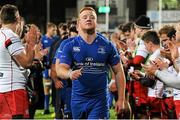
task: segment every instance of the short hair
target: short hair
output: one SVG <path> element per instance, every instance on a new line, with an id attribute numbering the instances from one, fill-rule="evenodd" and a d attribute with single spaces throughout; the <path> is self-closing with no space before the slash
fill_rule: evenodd
<path id="1" fill-rule="evenodd" d="M 156 45 L 160 45 L 160 40 L 156 31 L 148 31 L 142 36 L 142 40 L 146 42 L 151 42 Z"/>
<path id="2" fill-rule="evenodd" d="M 77 20 L 71 20 L 73 21 L 68 21 L 67 24 L 68 29 L 73 26 L 76 26 L 77 24 Z"/>
<path id="3" fill-rule="evenodd" d="M 170 38 L 171 38 L 175 36 L 176 31 L 174 27 L 169 25 L 166 25 L 162 27 L 159 31 L 159 35 L 162 36 L 160 35 L 165 34 Z"/>
<path id="4" fill-rule="evenodd" d="M 65 23 L 59 23 L 58 28 L 58 29 L 62 28 L 61 29 L 66 31 L 68 28 L 67 24 Z"/>
<path id="5" fill-rule="evenodd" d="M 71 20 L 73 21 L 69 21 L 67 25 L 69 30 L 69 32 L 73 32 L 78 33 L 78 32 L 76 28 L 77 24 L 77 20 Z"/>
<path id="6" fill-rule="evenodd" d="M 55 27 L 57 26 L 53 23 L 49 22 L 49 24 L 48 22 L 46 28 L 48 29 L 54 27 Z"/>
<path id="7" fill-rule="evenodd" d="M 119 24 L 118 26 L 118 30 L 122 31 L 124 25 L 123 24 Z"/>
<path id="8" fill-rule="evenodd" d="M 2 7 L 0 13 L 0 21 L 5 24 L 13 23 L 17 21 L 17 18 L 16 13 L 18 12 L 18 8 L 16 6 L 8 4 L 7 4 L 3 6 Z"/>
<path id="9" fill-rule="evenodd" d="M 131 32 L 132 29 L 133 31 L 134 27 L 134 23 L 133 22 L 129 22 L 127 23 L 122 26 L 122 32 Z"/>
<path id="10" fill-rule="evenodd" d="M 94 11 L 96 14 L 96 11 L 91 7 L 84 7 L 80 10 L 79 14 L 80 14 L 84 11 L 87 10 Z"/>

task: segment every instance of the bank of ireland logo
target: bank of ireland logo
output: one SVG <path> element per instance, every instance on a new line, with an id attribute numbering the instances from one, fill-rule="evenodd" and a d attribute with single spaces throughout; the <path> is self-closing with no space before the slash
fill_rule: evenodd
<path id="1" fill-rule="evenodd" d="M 77 46 L 73 47 L 73 51 L 76 52 L 80 52 L 80 47 L 75 47 Z"/>
<path id="2" fill-rule="evenodd" d="M 107 53 L 105 52 L 105 48 L 103 46 L 98 48 L 98 53 L 103 54 Z"/>

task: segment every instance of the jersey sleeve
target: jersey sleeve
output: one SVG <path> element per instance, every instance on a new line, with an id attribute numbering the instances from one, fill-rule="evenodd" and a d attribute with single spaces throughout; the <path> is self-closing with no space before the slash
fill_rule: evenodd
<path id="1" fill-rule="evenodd" d="M 64 49 L 60 50 L 60 48 L 57 54 L 58 57 L 56 58 L 60 59 L 60 63 L 64 63 L 70 65 L 72 64 L 72 44 L 68 43 L 62 48 Z"/>
<path id="2" fill-rule="evenodd" d="M 62 41 L 58 49 L 57 50 L 56 55 L 56 59 L 60 59 L 61 54 L 64 46 L 65 46 L 66 42 L 65 40 L 63 41 Z"/>
<path id="3" fill-rule="evenodd" d="M 15 36 L 10 36 L 10 37 L 6 39 L 4 44 L 11 56 L 16 55 L 20 53 L 24 50 L 24 46 L 23 46 L 19 37 L 14 35 Z"/>
<path id="4" fill-rule="evenodd" d="M 114 45 L 110 42 L 110 46 L 109 51 L 110 49 L 110 54 L 108 58 L 108 61 L 111 66 L 113 66 L 119 63 L 120 61 L 120 56 L 117 50 Z"/>
<path id="5" fill-rule="evenodd" d="M 157 77 L 163 82 L 167 85 L 174 88 L 180 89 L 180 78 L 179 74 L 177 75 L 171 73 L 166 69 L 163 70 L 159 71 L 161 70 L 156 70 L 155 75 Z"/>
<path id="6" fill-rule="evenodd" d="M 141 40 L 136 52 L 136 55 L 141 56 L 145 58 L 148 56 L 149 52 L 147 51 L 143 41 Z"/>
<path id="7" fill-rule="evenodd" d="M 56 63 L 56 59 L 60 59 L 61 54 L 62 52 L 63 46 L 61 45 L 65 42 L 62 42 L 56 51 L 55 55 L 53 59 L 52 64 L 55 64 Z"/>

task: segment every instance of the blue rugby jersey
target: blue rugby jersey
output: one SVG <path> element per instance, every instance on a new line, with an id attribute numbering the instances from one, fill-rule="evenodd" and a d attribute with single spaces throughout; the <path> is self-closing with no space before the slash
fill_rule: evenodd
<path id="1" fill-rule="evenodd" d="M 93 97 L 101 95 L 107 92 L 107 88 L 109 63 L 112 66 L 117 64 L 120 60 L 120 57 L 117 50 L 113 44 L 105 38 L 98 34 L 97 33 L 97 37 L 95 39 L 92 44 L 88 44 L 79 36 L 75 37 L 72 41 L 67 43 L 64 47 L 61 54 L 57 57 L 59 58 L 61 63 L 64 63 L 74 67 L 74 69 L 79 69 L 83 67 L 82 74 L 83 75 L 77 79 L 79 80 L 73 80 L 72 93 L 72 97 L 79 96 L 89 97 Z"/>
<path id="2" fill-rule="evenodd" d="M 41 41 L 43 49 L 46 49 L 47 47 L 48 51 L 49 51 L 52 44 L 55 40 L 56 40 L 58 39 L 54 37 L 50 38 L 45 35 L 43 35 L 41 39 Z M 49 55 L 50 54 L 46 55 L 49 56 Z"/>
<path id="3" fill-rule="evenodd" d="M 41 39 L 41 42 L 43 46 L 43 49 L 48 48 L 50 48 L 52 44 L 52 43 L 57 39 L 53 37 L 51 38 L 50 38 L 45 35 L 43 35 Z"/>
<path id="4" fill-rule="evenodd" d="M 41 41 L 43 49 L 48 49 L 48 54 L 44 57 L 46 58 L 44 58 L 47 65 L 49 65 L 49 61 L 50 57 L 49 59 L 50 55 L 49 57 L 50 48 L 54 41 L 59 39 L 56 37 L 54 37 L 50 38 L 45 35 L 43 35 L 41 39 Z M 47 73 L 46 72 L 46 74 L 47 74 Z"/>
<path id="5" fill-rule="evenodd" d="M 66 44 L 67 43 L 73 40 L 75 38 L 73 37 L 66 39 L 61 42 L 59 47 L 56 51 L 56 53 L 52 63 L 55 64 L 56 60 L 56 58 L 60 58 L 60 56 L 64 47 Z"/>

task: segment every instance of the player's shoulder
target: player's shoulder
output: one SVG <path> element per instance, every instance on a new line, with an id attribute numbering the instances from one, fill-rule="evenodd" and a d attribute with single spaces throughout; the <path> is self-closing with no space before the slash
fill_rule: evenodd
<path id="1" fill-rule="evenodd" d="M 102 35 L 103 34 L 97 33 L 97 38 L 100 44 L 107 46 L 113 46 L 113 43 L 107 38 Z"/>
<path id="2" fill-rule="evenodd" d="M 61 44 L 65 44 L 71 42 L 73 40 L 74 40 L 75 37 L 71 37 L 71 38 L 64 39 L 61 43 Z"/>
<path id="3" fill-rule="evenodd" d="M 70 37 L 72 38 L 68 38 L 62 41 L 60 45 L 60 49 L 66 48 L 70 49 L 74 46 L 78 46 L 79 44 L 77 40 L 79 38 L 75 37 Z"/>
<path id="4" fill-rule="evenodd" d="M 42 35 L 41 40 L 43 40 L 47 39 L 47 36 L 46 35 Z"/>
<path id="5" fill-rule="evenodd" d="M 149 59 L 154 60 L 158 57 L 160 57 L 161 56 L 160 51 L 160 49 L 157 49 L 156 51 L 152 53 Z"/>
<path id="6" fill-rule="evenodd" d="M 46 35 L 42 35 L 41 39 L 44 39 L 48 37 Z"/>
<path id="7" fill-rule="evenodd" d="M 59 40 L 61 38 L 57 35 L 56 35 L 51 38 L 54 40 Z"/>
<path id="8" fill-rule="evenodd" d="M 81 37 L 80 36 L 77 36 L 69 38 L 66 42 L 66 44 L 71 45 L 79 45 L 80 43 Z"/>
<path id="9" fill-rule="evenodd" d="M 48 38 L 44 35 L 42 35 L 41 40 L 42 41 L 46 40 Z"/>
<path id="10" fill-rule="evenodd" d="M 10 39 L 13 38 L 11 39 L 18 38 L 19 38 L 17 34 L 15 33 L 10 29 L 5 28 L 1 28 L 1 32 L 3 36 L 4 35 L 6 39 Z"/>
<path id="11" fill-rule="evenodd" d="M 140 39 L 138 46 L 138 49 L 146 49 L 145 45 L 143 40 Z"/>

